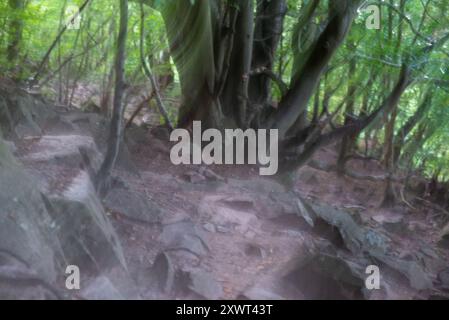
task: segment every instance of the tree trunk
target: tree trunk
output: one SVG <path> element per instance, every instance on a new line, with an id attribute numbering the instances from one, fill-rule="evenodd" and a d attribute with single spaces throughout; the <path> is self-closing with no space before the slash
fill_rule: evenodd
<path id="1" fill-rule="evenodd" d="M 340 150 L 337 162 L 337 171 L 339 174 L 343 174 L 345 170 L 345 166 L 347 159 L 347 157 L 351 151 L 355 142 L 357 135 L 347 135 L 343 137 L 341 144 Z M 349 84 L 347 93 L 348 97 L 345 113 L 345 117 L 344 124 L 347 125 L 354 121 L 354 115 L 355 95 L 357 88 L 356 79 L 352 79 Z M 355 77 L 356 67 L 356 62 L 355 58 L 352 58 L 349 65 L 348 72 L 348 79 Z M 350 55 L 355 54 L 355 46 L 352 42 L 349 46 Z"/>
<path id="2" fill-rule="evenodd" d="M 397 105 L 391 114 L 390 119 L 387 123 L 385 130 L 385 148 L 384 163 L 388 176 L 386 180 L 386 185 L 382 207 L 389 207 L 393 206 L 396 202 L 396 194 L 391 177 L 394 171 L 393 160 L 393 145 L 394 127 L 397 115 Z"/>
<path id="3" fill-rule="evenodd" d="M 215 0 L 196 0 L 192 6 L 192 1 L 168 1 L 164 3 L 161 12 L 165 22 L 171 53 L 179 75 L 183 97 L 183 103 L 179 111 L 178 126 L 187 127 L 195 120 L 205 121 L 204 126 L 214 127 L 220 124 L 219 116 L 221 109 L 214 96 L 216 75 L 215 70 L 214 43 L 214 33 L 216 29 L 217 17 L 211 12 L 215 4 Z"/>
<path id="4" fill-rule="evenodd" d="M 396 166 L 400 157 L 401 152 L 404 142 L 410 133 L 413 129 L 420 121 L 429 109 L 431 105 L 432 101 L 432 94 L 429 89 L 425 94 L 423 100 L 416 111 L 399 130 L 394 140 L 394 165 Z"/>
<path id="5" fill-rule="evenodd" d="M 270 127 L 279 129 L 279 138 L 283 139 L 290 128 L 294 125 L 298 118 L 306 112 L 307 107 L 309 100 L 313 93 L 322 74 L 328 63 L 345 38 L 349 30 L 355 15 L 355 12 L 358 7 L 359 1 L 355 1 L 345 0 L 346 1 L 331 2 L 329 12 L 330 18 L 328 23 L 314 45 L 310 55 L 305 63 L 299 75 L 292 85 L 290 89 L 280 102 L 273 122 Z"/>
<path id="6" fill-rule="evenodd" d="M 9 6 L 13 15 L 13 16 L 9 25 L 9 35 L 7 51 L 7 59 L 11 66 L 15 65 L 20 52 L 20 48 L 22 39 L 23 26 L 24 26 L 22 17 L 25 7 L 25 0 L 9 0 Z"/>
<path id="7" fill-rule="evenodd" d="M 263 69 L 273 73 L 274 60 L 276 52 L 283 30 L 283 23 L 287 8 L 285 0 L 263 0 L 258 4 L 257 9 L 252 58 L 252 70 Z M 271 103 L 271 79 L 265 71 L 251 77 L 249 84 L 249 99 L 251 103 L 260 106 L 265 106 Z M 258 116 L 248 116 L 256 118 Z"/>
<path id="8" fill-rule="evenodd" d="M 95 185 L 97 190 L 100 195 L 105 195 L 108 189 L 108 182 L 116 162 L 120 146 L 123 136 L 123 95 L 125 87 L 125 76 L 124 72 L 126 49 L 126 43 L 128 28 L 128 0 L 120 0 L 120 23 L 116 54 L 115 69 L 116 80 L 113 107 L 113 113 L 110 127 L 110 131 L 106 155 L 101 167 L 95 179 Z"/>
<path id="9" fill-rule="evenodd" d="M 249 101 L 248 92 L 251 68 L 252 68 L 253 48 L 254 22 L 254 9 L 252 0 L 247 0 L 243 1 L 235 1 L 234 5 L 238 6 L 238 14 L 235 27 L 235 34 L 233 38 L 232 52 L 226 78 L 223 92 L 220 93 L 220 99 L 224 115 L 228 118 L 234 120 L 237 125 L 242 128 L 247 127 L 247 116 Z"/>

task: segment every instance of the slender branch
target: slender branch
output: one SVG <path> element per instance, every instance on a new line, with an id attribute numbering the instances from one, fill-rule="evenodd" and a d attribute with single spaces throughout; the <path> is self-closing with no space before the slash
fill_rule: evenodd
<path id="1" fill-rule="evenodd" d="M 82 12 L 87 6 L 91 0 L 86 0 L 81 6 L 78 11 L 66 25 L 64 25 L 51 45 L 44 56 L 44 57 L 40 63 L 31 83 L 31 86 L 37 83 L 38 80 L 40 75 L 52 52 L 60 40 L 70 24 L 72 24 L 75 20 Z"/>
<path id="2" fill-rule="evenodd" d="M 419 37 L 428 42 L 430 42 L 430 39 L 419 32 L 415 27 L 410 19 L 399 9 L 395 6 L 387 2 L 383 1 L 378 1 L 380 2 L 376 2 L 372 3 L 375 4 L 379 6 L 385 6 L 391 9 L 397 13 L 401 18 L 405 20 L 414 34 Z"/>
<path id="3" fill-rule="evenodd" d="M 262 74 L 265 75 L 275 82 L 278 86 L 281 92 L 281 95 L 283 95 L 287 92 L 288 88 L 287 84 L 277 75 L 271 70 L 265 67 L 261 67 L 253 70 L 249 73 L 249 76 L 253 76 Z"/>
<path id="4" fill-rule="evenodd" d="M 150 67 L 147 62 L 144 53 L 144 41 L 145 31 L 144 26 L 145 14 L 143 5 L 141 2 L 140 7 L 141 11 L 140 38 L 140 57 L 142 66 L 145 74 L 149 79 L 151 83 L 156 100 L 159 111 L 164 119 L 165 123 L 169 128 L 169 129 L 173 130 L 173 126 L 169 118 L 168 114 L 161 97 L 158 85 L 151 71 Z"/>

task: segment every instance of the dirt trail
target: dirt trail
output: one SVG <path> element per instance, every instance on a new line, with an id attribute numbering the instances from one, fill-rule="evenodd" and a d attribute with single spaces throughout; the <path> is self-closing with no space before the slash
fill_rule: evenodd
<path id="1" fill-rule="evenodd" d="M 128 134 L 129 157 L 114 172 L 119 185 L 116 197 L 105 201 L 106 212 L 120 238 L 130 273 L 140 285 L 142 298 L 219 298 L 232 299 L 244 297 L 258 299 L 271 298 L 288 299 L 350 297 L 360 297 L 346 292 L 353 287 L 344 286 L 332 274 L 335 270 L 325 269 L 316 280 L 313 290 L 304 288 L 300 280 L 285 281 L 299 270 L 295 263 L 322 252 L 349 262 L 355 256 L 345 248 L 340 248 L 335 239 L 325 236 L 300 218 L 292 195 L 273 179 L 259 177 L 257 168 L 249 166 L 219 166 L 204 168 L 192 166 L 174 166 L 169 161 L 169 143 L 161 137 L 160 130 L 148 131 L 137 129 Z M 435 212 L 422 206 L 414 210 L 401 203 L 393 209 L 379 209 L 383 190 L 383 183 L 338 176 L 335 172 L 320 170 L 305 165 L 299 172 L 294 191 L 304 199 L 331 205 L 349 213 L 358 223 L 388 236 L 395 256 L 410 260 L 419 260 L 433 282 L 437 281 L 438 273 L 448 265 L 448 251 L 437 247 L 440 222 L 434 219 Z M 93 135 L 79 126 L 79 130 L 71 128 L 17 141 L 18 149 L 17 154 L 30 172 L 45 182 L 45 189 L 52 193 L 62 192 L 84 167 L 68 164 L 75 149 L 89 148 L 92 159 L 98 157 Z M 382 275 L 383 283 L 382 289 L 368 295 L 370 299 L 427 298 L 436 293 L 431 290 L 416 290 L 397 271 L 386 268 Z M 155 292 L 154 283 L 147 282 L 156 259 L 161 252 L 165 252 L 169 260 L 163 271 L 169 273 L 175 268 L 173 288 L 164 292 Z M 349 165 L 351 169 L 363 174 L 381 173 L 381 169 L 374 161 L 365 166 L 354 160 Z M 319 150 L 314 160 L 326 165 L 332 165 L 337 160 L 333 148 Z M 74 125 L 87 122 L 80 116 L 69 115 L 63 117 Z M 166 285 L 171 281 L 158 279 Z"/>

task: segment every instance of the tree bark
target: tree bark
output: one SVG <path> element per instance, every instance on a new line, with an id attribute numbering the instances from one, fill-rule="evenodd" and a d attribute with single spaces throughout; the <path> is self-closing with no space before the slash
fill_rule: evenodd
<path id="1" fill-rule="evenodd" d="M 352 77 L 355 77 L 356 67 L 356 62 L 355 58 L 352 58 L 349 65 L 348 71 L 348 75 L 349 83 L 347 93 L 348 99 L 345 112 L 345 116 L 344 125 L 350 124 L 354 119 L 355 94 L 357 89 L 356 80 Z M 345 170 L 345 166 L 348 154 L 351 152 L 357 136 L 356 134 L 354 135 L 348 135 L 344 136 L 341 143 L 339 155 L 337 161 L 337 171 L 339 174 L 343 174 Z M 355 52 L 355 46 L 352 42 L 349 46 L 350 55 L 353 55 Z"/>
<path id="2" fill-rule="evenodd" d="M 327 25 L 317 40 L 299 75 L 292 84 L 290 89 L 280 102 L 276 113 L 270 127 L 279 129 L 279 138 L 282 140 L 290 128 L 306 110 L 310 97 L 312 96 L 320 77 L 327 66 L 330 60 L 343 41 L 349 30 L 355 15 L 355 12 L 359 5 L 359 1 L 343 0 L 345 1 L 331 2 L 329 12 L 330 18 Z"/>
<path id="3" fill-rule="evenodd" d="M 291 171 L 295 170 L 308 162 L 316 150 L 329 144 L 349 134 L 357 134 L 376 123 L 384 114 L 388 114 L 398 103 L 403 93 L 410 83 L 410 71 L 408 67 L 404 65 L 394 88 L 378 108 L 369 115 L 363 118 L 341 127 L 333 130 L 327 133 L 322 134 L 320 127 L 310 128 L 306 138 L 299 144 L 294 141 L 297 137 L 293 138 L 291 143 L 285 142 L 286 145 L 292 145 L 297 152 L 294 156 L 285 158 L 281 166 L 280 172 Z"/>
<path id="4" fill-rule="evenodd" d="M 128 28 L 128 0 L 120 0 L 120 23 L 116 54 L 115 69 L 115 73 L 116 77 L 112 119 L 110 125 L 110 129 L 108 146 L 105 158 L 100 169 L 95 178 L 95 184 L 97 192 L 101 195 L 105 195 L 108 189 L 109 179 L 116 162 L 121 142 L 123 138 L 123 95 L 125 87 L 125 73 L 124 73 L 126 49 L 126 44 Z"/>
<path id="5" fill-rule="evenodd" d="M 14 65 L 19 55 L 22 38 L 23 29 L 24 25 L 22 17 L 25 7 L 25 0 L 9 0 L 9 6 L 13 15 L 13 16 L 9 25 L 9 35 L 7 51 L 7 59 L 10 64 Z"/>
<path id="6" fill-rule="evenodd" d="M 252 70 L 262 69 L 266 71 L 255 74 L 250 78 L 249 87 L 249 99 L 251 103 L 260 106 L 265 106 L 270 103 L 271 93 L 271 82 L 273 78 L 269 76 L 269 73 L 274 74 L 273 70 L 275 55 L 283 30 L 283 23 L 287 8 L 286 0 L 263 0 L 258 5 L 257 9 L 252 58 Z M 258 116 L 251 116 L 255 118 Z"/>
<path id="7" fill-rule="evenodd" d="M 168 1 L 163 3 L 161 11 L 165 23 L 171 54 L 178 71 L 184 101 L 179 111 L 178 126 L 187 127 L 195 120 L 203 120 L 205 127 L 217 127 L 220 123 L 218 116 L 221 112 L 219 104 L 216 103 L 214 95 L 216 75 L 215 70 L 214 45 L 214 35 L 216 24 L 215 17 L 212 13 L 212 8 L 215 0 L 196 0 L 192 6 L 191 1 Z"/>
<path id="8" fill-rule="evenodd" d="M 229 68 L 224 89 L 219 98 L 222 106 L 224 115 L 228 118 L 234 120 L 236 125 L 243 128 L 247 126 L 247 115 L 249 100 L 248 92 L 251 68 L 252 68 L 253 48 L 254 22 L 254 15 L 253 0 L 245 0 L 243 1 L 235 1 L 233 5 L 238 7 L 238 13 L 235 30 Z"/>
<path id="9" fill-rule="evenodd" d="M 406 139 L 410 133 L 420 121 L 424 116 L 431 106 L 432 100 L 432 94 L 429 89 L 425 94 L 425 95 L 417 110 L 416 111 L 399 130 L 394 140 L 394 165 L 396 165 L 400 157 L 402 148 Z"/>

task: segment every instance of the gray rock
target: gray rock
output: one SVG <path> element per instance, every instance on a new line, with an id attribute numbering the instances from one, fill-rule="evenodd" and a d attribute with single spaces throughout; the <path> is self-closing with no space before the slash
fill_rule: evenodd
<path id="1" fill-rule="evenodd" d="M 394 233 L 402 234 L 407 231 L 407 229 L 403 220 L 403 215 L 397 214 L 378 214 L 380 215 L 373 216 L 372 219 L 383 226 L 387 231 Z"/>
<path id="2" fill-rule="evenodd" d="M 278 294 L 268 289 L 262 287 L 256 286 L 254 286 L 247 290 L 242 294 L 243 297 L 250 300 L 285 300 L 285 298 Z"/>
<path id="3" fill-rule="evenodd" d="M 445 269 L 441 271 L 438 275 L 438 279 L 441 283 L 442 287 L 446 289 L 449 289 L 449 268 L 445 268 Z"/>
<path id="4" fill-rule="evenodd" d="M 299 207 L 303 213 L 300 216 L 304 217 L 305 214 L 308 221 L 313 221 L 313 225 L 316 225 L 320 221 L 327 225 L 337 229 L 345 245 L 352 253 L 357 254 L 363 252 L 373 252 L 371 251 L 386 253 L 389 249 L 389 245 L 390 241 L 388 237 L 372 229 L 359 226 L 348 212 L 327 205 L 308 202 L 303 199 L 300 199 L 301 206 Z"/>
<path id="5" fill-rule="evenodd" d="M 440 239 L 438 244 L 442 247 L 447 248 L 449 248 L 449 222 L 442 230 L 440 234 Z"/>
<path id="6" fill-rule="evenodd" d="M 300 171 L 299 176 L 300 181 L 301 181 L 306 184 L 310 185 L 311 184 L 315 184 L 319 182 L 319 181 L 314 170 L 307 168 L 307 166 Z"/>
<path id="7" fill-rule="evenodd" d="M 430 279 L 428 275 L 423 269 L 416 261 L 400 259 L 400 258 L 383 254 L 372 252 L 370 255 L 385 265 L 397 271 L 407 278 L 411 287 L 415 289 L 420 290 L 431 289 L 433 286 L 432 280 Z"/>
<path id="8" fill-rule="evenodd" d="M 175 269 L 172 263 L 170 257 L 166 253 L 162 252 L 157 255 L 151 269 L 150 274 L 151 283 L 156 285 L 162 292 L 167 294 L 171 292 L 173 288 L 175 276 Z"/>
<path id="9" fill-rule="evenodd" d="M 306 299 L 322 299 L 326 300 L 343 299 L 362 299 L 366 298 L 363 268 L 362 266 L 346 260 L 336 255 L 329 254 L 320 252 L 316 254 L 310 254 L 305 258 L 299 259 L 297 263 L 285 277 L 286 285 L 293 286 L 300 290 Z"/>
<path id="10" fill-rule="evenodd" d="M 206 243 L 204 234 L 193 222 L 189 221 L 182 221 L 176 223 L 170 224 L 165 226 L 161 235 L 160 238 L 167 250 L 184 250 L 198 256 L 202 256 L 208 254 L 208 247 Z"/>
<path id="11" fill-rule="evenodd" d="M 42 135 L 42 130 L 41 129 L 46 119 L 55 115 L 55 113 L 50 106 L 44 103 L 43 100 L 32 96 L 24 91 L 13 87 L 5 89 L 0 87 L 0 126 L 7 137 L 20 137 Z"/>
<path id="12" fill-rule="evenodd" d="M 78 167 L 83 163 L 83 159 L 79 149 L 83 149 L 88 156 L 90 164 L 93 169 L 97 169 L 101 163 L 102 157 L 98 151 L 94 141 L 91 137 L 78 135 L 65 135 L 61 136 L 44 136 L 34 143 L 31 151 L 23 157 L 26 161 L 41 162 L 53 162 L 70 167 Z"/>
<path id="13" fill-rule="evenodd" d="M 298 197 L 296 200 L 297 213 L 313 228 L 314 226 L 314 221 L 312 217 L 310 215 L 310 210 L 307 210 L 302 200 Z"/>
<path id="14" fill-rule="evenodd" d="M 124 297 L 120 293 L 118 289 L 113 284 L 110 279 L 105 276 L 99 276 L 89 283 L 89 285 L 81 291 L 80 295 L 84 298 L 88 300 L 124 300 Z"/>
<path id="15" fill-rule="evenodd" d="M 328 224 L 337 228 L 347 248 L 354 253 L 360 253 L 364 247 L 365 237 L 364 229 L 358 226 L 349 214 L 343 211 L 327 205 L 315 204 L 306 205 L 306 208 L 310 208 L 309 215 L 314 219 L 313 217 L 324 220 Z"/>
<path id="16" fill-rule="evenodd" d="M 150 139 L 149 134 L 146 128 L 137 126 L 132 126 L 126 130 L 126 133 L 125 137 L 126 141 L 129 145 L 136 145 L 143 144 L 147 143 Z"/>
<path id="17" fill-rule="evenodd" d="M 95 113 L 86 114 L 88 118 L 88 123 L 84 123 L 81 127 L 85 127 L 89 131 L 93 137 L 97 146 L 102 154 L 106 154 L 107 143 L 109 136 L 109 121 Z M 136 166 L 132 159 L 132 156 L 125 142 L 120 145 L 117 161 L 117 166 L 122 169 L 139 176 L 139 171 Z M 79 127 L 81 125 L 78 123 Z"/>
<path id="18" fill-rule="evenodd" d="M 13 253 L 29 264 L 45 281 L 52 282 L 56 279 L 57 275 L 62 273 L 61 259 L 63 252 L 58 239 L 52 229 L 53 220 L 47 211 L 39 191 L 33 179 L 28 176 L 23 168 L 15 160 L 0 137 L 0 250 Z"/>
<path id="19" fill-rule="evenodd" d="M 217 231 L 215 225 L 214 225 L 210 223 L 205 223 L 203 226 L 204 229 L 209 232 L 214 233 Z"/>
<path id="20" fill-rule="evenodd" d="M 10 265 L 1 271 L 4 275 L 0 289 L 8 287 L 19 290 L 19 292 L 7 291 L 18 297 L 25 291 L 25 297 L 36 299 L 52 298 L 52 286 L 60 289 L 61 281 L 66 276 L 65 271 L 68 264 L 75 264 L 79 266 L 82 274 L 97 274 L 109 268 L 126 270 L 125 260 L 116 234 L 105 214 L 102 206 L 91 184 L 89 175 L 83 171 L 74 179 L 67 189 L 57 196 L 51 195 L 44 196 L 40 191 L 37 183 L 13 157 L 9 149 L 0 137 L 0 252 L 10 253 L 25 264 L 12 273 Z M 83 147 L 96 147 L 89 137 L 76 138 L 72 136 L 54 137 L 47 136 L 39 141 L 41 149 L 31 150 L 29 161 L 42 163 L 64 160 L 63 165 L 79 167 L 78 160 L 82 160 L 79 149 Z M 41 123 L 52 112 L 39 114 L 41 105 L 27 115 L 31 117 L 17 115 L 19 119 L 12 118 L 14 126 L 30 119 L 35 123 L 28 127 L 37 129 Z M 17 282 L 16 276 L 22 277 Z M 125 271 L 122 277 L 126 277 Z M 76 158 L 76 162 L 71 162 Z"/>
<path id="21" fill-rule="evenodd" d="M 327 223 L 337 228 L 340 233 L 347 248 L 351 250 L 354 254 L 365 252 L 370 256 L 380 262 L 404 275 L 409 281 L 410 286 L 418 290 L 428 289 L 432 288 L 432 281 L 417 261 L 412 261 L 404 260 L 390 254 L 390 240 L 384 235 L 372 229 L 360 227 L 353 220 L 348 213 L 328 206 L 315 204 L 306 205 L 307 208 L 311 208 L 312 216 L 323 219 Z"/>
<path id="22" fill-rule="evenodd" d="M 190 272 L 190 284 L 187 286 L 190 290 L 204 298 L 211 300 L 215 300 L 220 299 L 223 295 L 223 289 L 221 285 L 214 279 L 212 275 L 208 273 L 203 271 L 197 272 Z"/>
<path id="23" fill-rule="evenodd" d="M 46 200 L 47 208 L 53 219 L 53 231 L 57 236 L 64 252 L 64 257 L 68 264 L 76 265 L 82 270 L 104 271 L 116 266 L 121 266 L 126 269 L 126 265 L 121 245 L 117 235 L 106 215 L 100 201 L 97 196 L 93 186 L 87 173 L 82 171 L 73 181 L 67 191 L 61 196 L 51 196 Z"/>
<path id="24" fill-rule="evenodd" d="M 246 180 L 228 179 L 228 184 L 232 187 L 242 188 L 247 190 L 251 192 L 251 193 L 262 194 L 266 195 L 272 193 L 285 193 L 285 187 L 271 179 L 268 179 L 260 177 L 255 177 L 257 178 L 253 178 Z"/>
<path id="25" fill-rule="evenodd" d="M 210 221 L 217 226 L 226 227 L 224 228 L 234 229 L 243 234 L 245 233 L 258 223 L 258 219 L 256 215 L 246 208 L 251 207 L 250 203 L 247 198 L 240 199 L 237 197 L 218 195 L 212 195 L 210 196 L 205 196 L 201 201 L 198 207 L 198 214 L 202 217 Z"/>
<path id="26" fill-rule="evenodd" d="M 60 293 L 43 279 L 23 261 L 19 258 L 11 254 L 4 251 L 0 251 L 0 300 L 50 300 L 61 299 Z"/>
<path id="27" fill-rule="evenodd" d="M 161 210 L 156 204 L 146 199 L 145 196 L 138 192 L 134 192 L 126 188 L 114 188 L 109 191 L 104 201 L 105 206 L 109 209 L 119 212 L 124 215 L 133 220 L 150 223 L 159 222 Z"/>
<path id="28" fill-rule="evenodd" d="M 79 129 L 77 125 L 64 119 L 62 116 L 58 115 L 47 119 L 47 120 L 45 124 L 45 134 L 48 135 L 67 135 L 68 133 L 77 134 L 83 134 L 83 132 Z"/>
<path id="29" fill-rule="evenodd" d="M 207 180 L 203 175 L 195 171 L 190 171 L 185 174 L 184 175 L 185 179 L 191 183 L 196 184 L 201 183 Z"/>
<path id="30" fill-rule="evenodd" d="M 225 234 L 230 233 L 232 230 L 230 228 L 222 226 L 218 226 L 216 227 L 217 231 L 217 232 Z"/>

